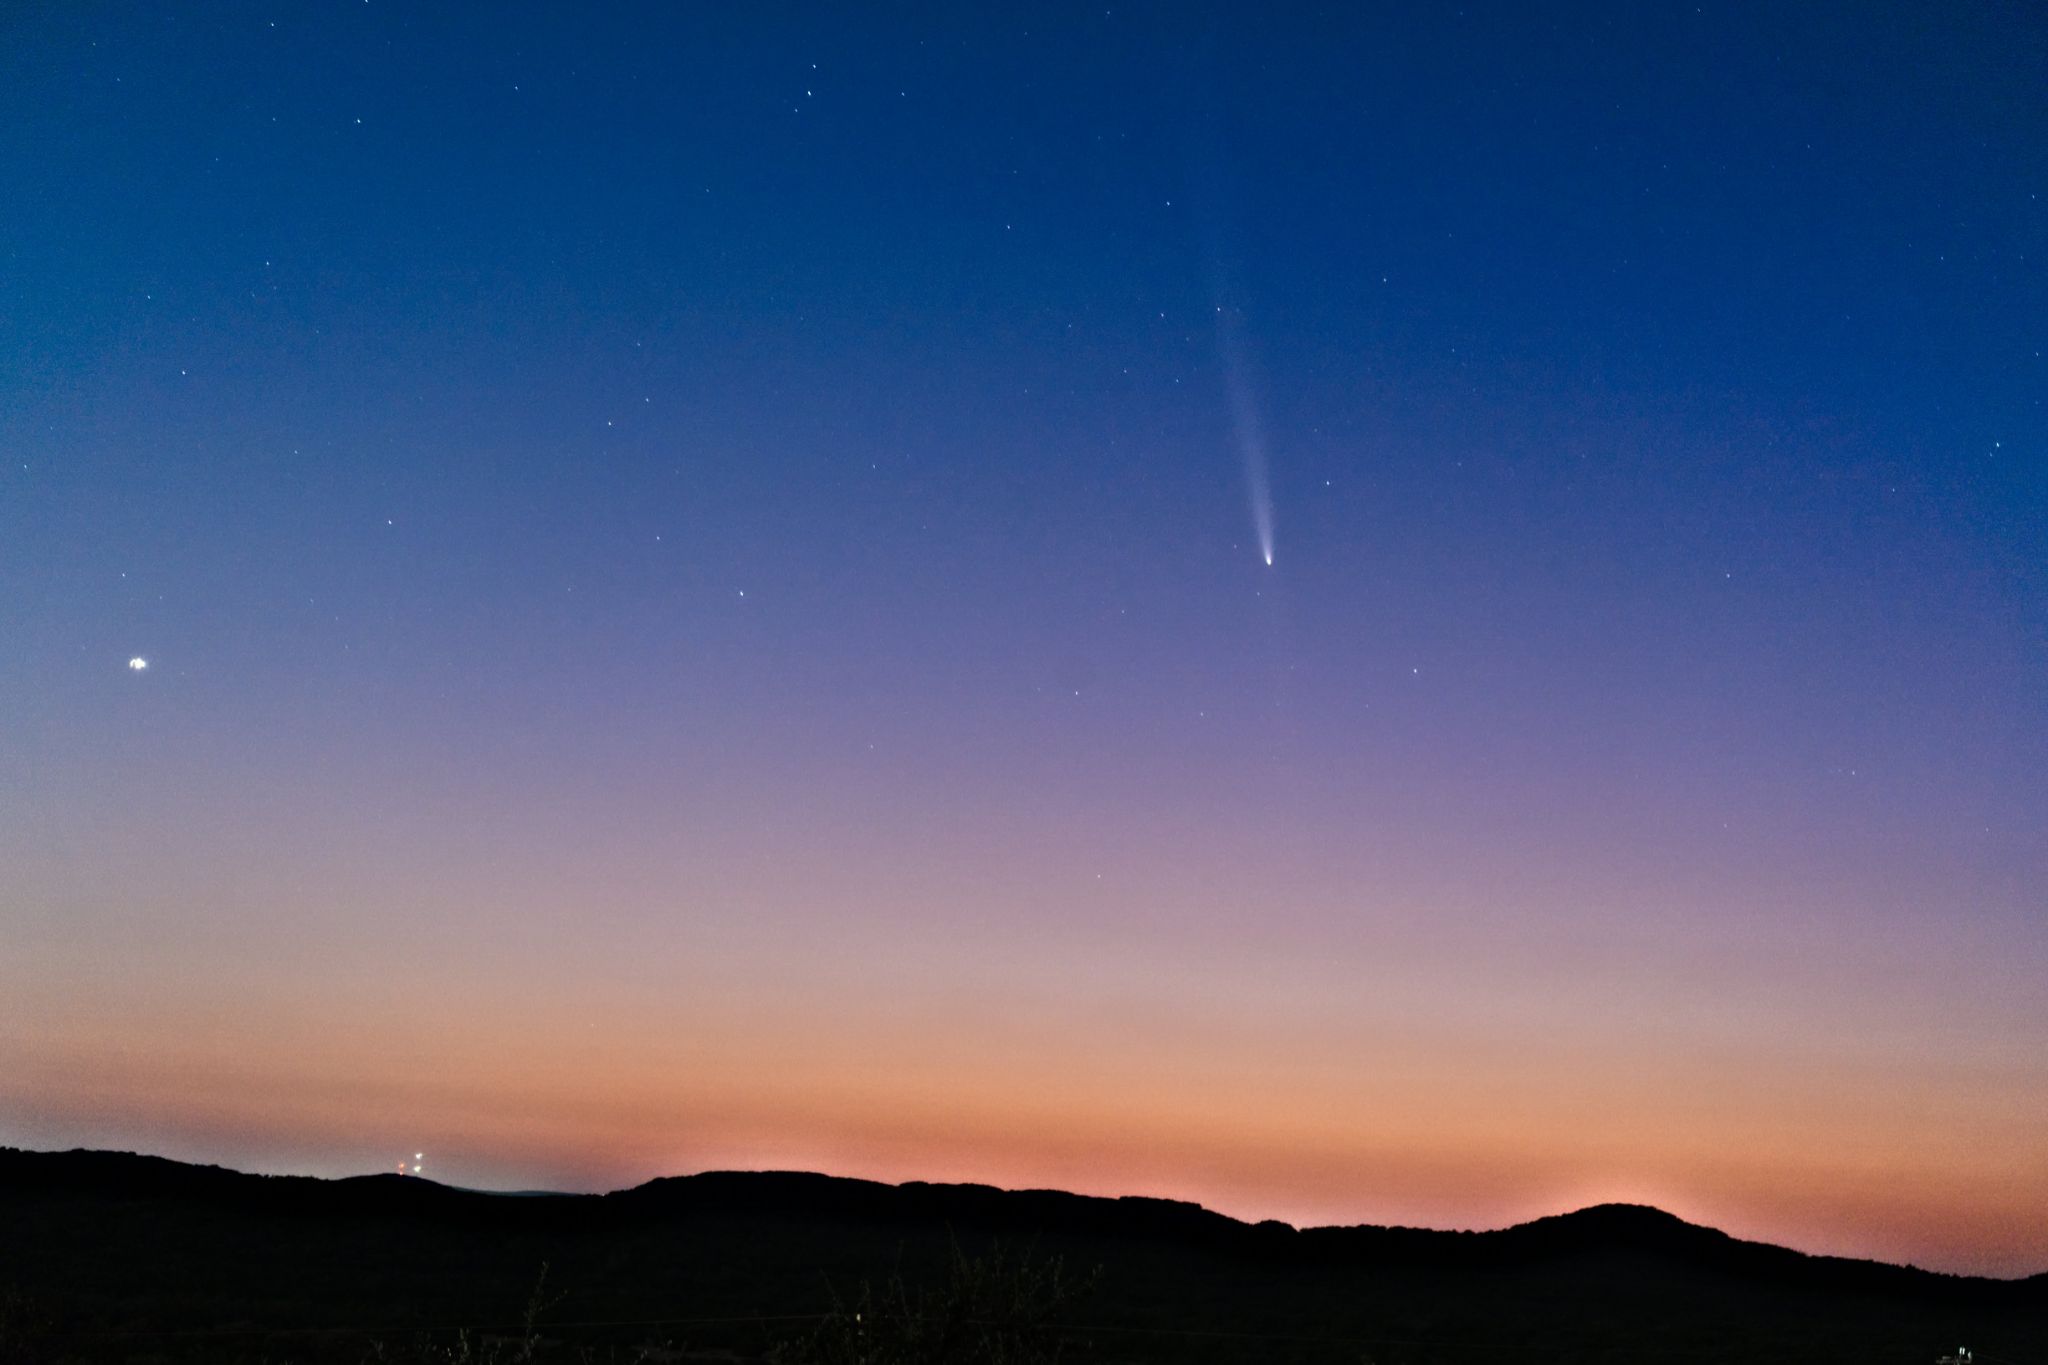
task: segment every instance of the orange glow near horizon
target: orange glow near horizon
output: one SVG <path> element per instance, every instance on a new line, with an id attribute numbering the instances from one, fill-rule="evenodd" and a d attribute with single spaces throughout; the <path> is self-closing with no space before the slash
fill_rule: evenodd
<path id="1" fill-rule="evenodd" d="M 935 987 L 867 979 L 873 994 L 830 994 L 829 977 L 792 969 L 782 995 L 707 989 L 687 996 L 524 994 L 481 973 L 432 993 L 401 977 L 374 984 L 338 973 L 319 991 L 251 974 L 237 1003 L 140 984 L 115 1008 L 70 1008 L 50 988 L 17 982 L 49 1024 L 35 1039 L 0 1039 L 2 1141 L 127 1146 L 244 1167 L 332 1174 L 384 1168 L 393 1145 L 436 1152 L 435 1178 L 483 1187 L 613 1188 L 702 1169 L 811 1169 L 871 1179 L 953 1181 L 1188 1199 L 1244 1219 L 1488 1228 L 1608 1200 L 1649 1203 L 1747 1238 L 1960 1271 L 2016 1276 L 2048 1267 L 2048 1232 L 2011 1212 L 2048 1202 L 2048 1175 L 2033 1161 L 2048 1106 L 2017 1059 L 2010 1075 L 1907 1066 L 1864 1049 L 1760 1055 L 1747 1028 L 1727 1034 L 1645 1018 L 1633 1032 L 1586 1013 L 1553 1014 L 1499 986 L 1477 1002 L 1395 989 L 1376 1001 L 1316 990 L 1311 974 L 1277 975 L 1271 993 L 1190 1015 L 1181 996 L 1139 999 L 1068 972 L 1057 1009 L 1022 986 L 1022 968 L 970 973 Z"/>
<path id="2" fill-rule="evenodd" d="M 1491 1227 L 1620 1199 L 1788 1246 L 2006 1277 L 2048 1272 L 2048 309 L 2042 5 L 1774 7 L 1433 5 L 1027 7 L 799 5 L 393 5 L 245 6 L 14 4 L 0 27 L 0 934 L 0 1144 L 126 1148 L 266 1172 L 386 1172 L 404 1154 L 448 1185 L 596 1190 L 723 1166 L 1163 1196 L 1251 1219 Z"/>

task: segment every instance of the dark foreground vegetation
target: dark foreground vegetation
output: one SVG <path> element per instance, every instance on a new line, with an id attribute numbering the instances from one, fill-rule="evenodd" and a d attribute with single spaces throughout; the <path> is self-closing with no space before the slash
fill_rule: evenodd
<path id="1" fill-rule="evenodd" d="M 1325 1362 L 1438 1365 L 1454 1362 L 1846 1362 L 1921 1365 L 1966 1344 L 1982 1365 L 2048 1360 L 2048 1275 L 2010 1282 L 1956 1277 L 1740 1242 L 1647 1208 L 1608 1205 L 1488 1234 L 1243 1224 L 1185 1203 L 916 1184 L 893 1187 L 803 1174 L 715 1174 L 669 1179 L 606 1196 L 492 1196 L 389 1175 L 338 1181 L 261 1177 L 116 1153 L 0 1152 L 0 1364 L 227 1362 L 783 1362 L 787 1365 L 1038 1365 L 1042 1362 Z"/>

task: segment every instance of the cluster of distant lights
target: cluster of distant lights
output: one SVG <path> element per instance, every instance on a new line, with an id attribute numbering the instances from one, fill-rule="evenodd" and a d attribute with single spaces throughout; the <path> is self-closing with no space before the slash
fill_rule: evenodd
<path id="1" fill-rule="evenodd" d="M 402 1176 L 407 1175 L 418 1176 L 422 1174 L 424 1157 L 423 1153 L 415 1153 L 411 1163 L 401 1159 L 397 1164 L 396 1173 Z"/>

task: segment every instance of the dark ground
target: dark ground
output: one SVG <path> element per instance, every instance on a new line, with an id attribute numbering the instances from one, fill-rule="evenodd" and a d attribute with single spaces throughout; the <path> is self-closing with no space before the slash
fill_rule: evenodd
<path id="1" fill-rule="evenodd" d="M 1603 1206 L 1490 1234 L 1243 1224 L 1186 1204 L 960 1186 L 883 1185 L 804 1174 L 713 1174 L 669 1179 L 601 1197 L 478 1194 L 387 1174 L 340 1181 L 251 1176 L 118 1153 L 0 1151 L 0 1362 L 299 1362 L 475 1359 L 483 1334 L 516 1338 L 541 1265 L 549 1266 L 533 1360 L 764 1359 L 775 1345 L 819 1334 L 820 1317 L 897 1275 L 919 1299 L 910 1317 L 959 1313 L 972 1331 L 1012 1310 L 948 1291 L 964 1261 L 987 1272 L 992 1248 L 1004 1258 L 1000 1288 L 1062 1260 L 1068 1282 L 1092 1287 L 1028 1304 L 1038 1336 L 1020 1345 L 890 1345 L 867 1319 L 812 1354 L 832 1361 L 1039 1360 L 1242 1362 L 1830 1361 L 1924 1365 L 1963 1344 L 1985 1365 L 2048 1361 L 2048 1275 L 1998 1282 L 1797 1253 L 1733 1239 L 1645 1207 Z"/>

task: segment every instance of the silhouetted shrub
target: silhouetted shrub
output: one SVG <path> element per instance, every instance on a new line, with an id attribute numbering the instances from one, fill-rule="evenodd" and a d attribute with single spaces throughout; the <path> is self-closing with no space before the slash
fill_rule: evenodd
<path id="1" fill-rule="evenodd" d="M 517 1337 L 476 1336 L 467 1330 L 457 1331 L 451 1340 L 437 1341 L 427 1337 L 415 1341 L 409 1349 L 394 1349 L 379 1341 L 371 1342 L 364 1358 L 365 1365 L 528 1365 L 536 1360 L 543 1343 L 538 1327 L 541 1315 L 561 1302 L 562 1296 L 547 1297 L 545 1289 L 549 1265 L 543 1261 L 524 1306 Z"/>
<path id="2" fill-rule="evenodd" d="M 45 1360 L 49 1325 L 47 1316 L 39 1304 L 12 1285 L 0 1286 L 0 1365 L 40 1365 Z"/>
<path id="3" fill-rule="evenodd" d="M 865 1282 L 852 1305 L 842 1304 L 809 1334 L 780 1345 L 774 1358 L 783 1365 L 1051 1365 L 1069 1344 L 1061 1329 L 1066 1311 L 1093 1286 L 1094 1274 L 1078 1281 L 1068 1276 L 1061 1258 L 1008 1257 L 999 1245 L 981 1257 L 969 1257 L 954 1243 L 945 1280 L 936 1286 L 909 1286 L 899 1271 L 880 1287 Z"/>

